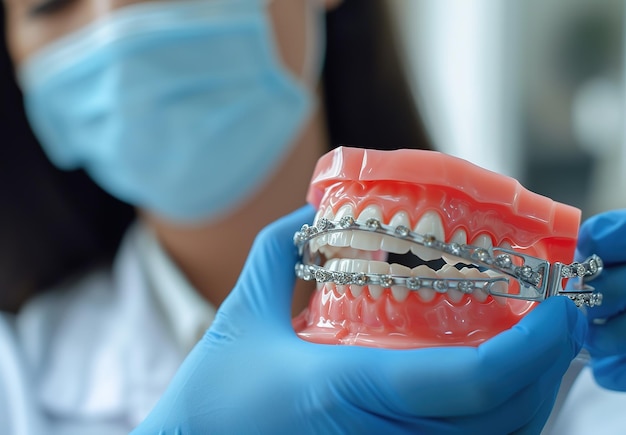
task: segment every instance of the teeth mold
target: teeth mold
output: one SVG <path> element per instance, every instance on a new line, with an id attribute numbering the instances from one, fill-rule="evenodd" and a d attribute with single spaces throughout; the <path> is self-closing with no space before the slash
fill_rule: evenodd
<path id="1" fill-rule="evenodd" d="M 379 151 L 342 147 L 322 156 L 315 170 L 306 200 L 319 209 L 312 227 L 306 225 L 294 237 L 304 259 L 297 269 L 299 278 L 319 281 L 308 307 L 292 321 L 299 337 L 312 342 L 397 348 L 413 348 L 452 345 L 476 345 L 512 326 L 533 308 L 539 299 L 525 300 L 516 297 L 545 280 L 541 267 L 529 268 L 515 253 L 566 264 L 572 262 L 580 218 L 580 211 L 524 189 L 516 180 L 483 169 L 463 160 L 435 152 L 414 150 Z M 587 263 L 584 272 L 588 272 L 595 263 Z M 502 297 L 489 292 L 508 295 Z"/>

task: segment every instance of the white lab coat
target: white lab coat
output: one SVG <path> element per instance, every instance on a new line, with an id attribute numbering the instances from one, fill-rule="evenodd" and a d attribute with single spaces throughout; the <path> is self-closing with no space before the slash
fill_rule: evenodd
<path id="1" fill-rule="evenodd" d="M 194 336 L 189 332 L 177 331 L 168 320 L 173 314 L 165 309 L 150 279 L 155 277 L 146 267 L 162 269 L 163 264 L 145 261 L 146 250 L 141 241 L 141 232 L 135 226 L 125 238 L 112 270 L 100 270 L 35 299 L 16 317 L 0 313 L 0 433 L 15 435 L 61 434 L 65 435 L 126 434 L 144 418 L 163 392 L 189 349 L 181 345 L 181 335 Z M 593 433 L 599 435 L 626 434 L 626 418 L 621 410 L 626 409 L 626 394 L 610 393 L 596 386 L 587 373 L 575 385 L 552 429 L 543 433 L 577 435 Z M 167 274 L 158 282 L 171 280 Z M 188 308 L 199 304 L 189 303 Z"/>
<path id="2" fill-rule="evenodd" d="M 14 318 L 5 314 L 0 317 L 0 427 L 0 434 L 126 434 L 143 419 L 155 404 L 185 356 L 185 351 L 180 347 L 150 284 L 143 259 L 138 254 L 141 249 L 136 226 L 127 234 L 111 270 L 100 270 L 34 299 Z"/>

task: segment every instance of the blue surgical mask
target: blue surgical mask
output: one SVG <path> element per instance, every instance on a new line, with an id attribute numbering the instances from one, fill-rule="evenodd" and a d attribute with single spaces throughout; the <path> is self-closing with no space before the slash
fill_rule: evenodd
<path id="1" fill-rule="evenodd" d="M 28 116 L 45 150 L 53 163 L 64 169 L 85 168 L 99 185 L 120 199 L 178 221 L 207 220 L 228 212 L 255 192 L 280 163 L 306 120 L 312 105 L 312 98 L 306 86 L 290 75 L 278 58 L 264 0 L 177 0 L 167 2 L 141 3 L 125 7 L 90 25 L 51 44 L 25 62 L 19 70 Z"/>

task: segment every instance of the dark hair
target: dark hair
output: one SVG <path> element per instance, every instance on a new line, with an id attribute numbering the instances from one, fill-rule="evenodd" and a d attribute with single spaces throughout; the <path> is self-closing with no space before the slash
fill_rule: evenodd
<path id="1" fill-rule="evenodd" d="M 353 0 L 344 2 L 341 6 L 327 14 L 327 46 L 323 76 L 325 107 L 331 146 L 346 145 L 378 149 L 398 149 L 402 148 L 431 149 L 430 141 L 418 113 L 398 50 L 399 50 L 386 2 L 379 0 Z"/>
<path id="2" fill-rule="evenodd" d="M 15 310 L 30 296 L 98 263 L 112 260 L 122 235 L 134 216 L 132 208 L 111 197 L 97 186 L 81 171 L 66 172 L 58 170 L 50 164 L 27 125 L 19 91 L 13 79 L 12 69 L 3 38 L 0 42 L 0 81 L 2 101 L 0 131 L 3 136 L 0 144 L 0 309 Z M 327 21 L 327 51 L 323 76 L 330 142 L 334 145 L 342 144 L 381 149 L 406 148 L 428 148 L 428 142 L 420 121 L 395 48 L 389 18 L 380 0 L 351 0 L 329 13 Z M 4 11 L 0 4 L 0 22 L 4 23 Z"/>

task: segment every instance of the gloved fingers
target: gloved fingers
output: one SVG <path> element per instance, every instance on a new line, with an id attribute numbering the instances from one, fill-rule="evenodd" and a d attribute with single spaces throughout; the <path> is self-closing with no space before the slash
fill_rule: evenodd
<path id="1" fill-rule="evenodd" d="M 500 434 L 539 434 L 546 422 L 552 410 L 558 391 L 562 376 L 562 368 L 559 364 L 555 364 L 542 375 L 536 381 L 514 395 L 495 409 L 475 415 L 451 419 L 455 424 L 455 426 L 464 427 L 468 433 L 485 433 L 482 431 L 485 427 L 489 428 L 486 433 Z"/>
<path id="2" fill-rule="evenodd" d="M 562 375 L 581 347 L 587 325 L 586 320 L 572 302 L 564 298 L 553 298 L 542 303 L 511 329 L 502 333 L 478 347 L 457 347 L 433 348 L 405 351 L 358 348 L 329 349 L 328 356 L 335 351 L 333 367 L 349 367 L 337 374 L 336 385 L 341 394 L 352 397 L 360 406 L 373 412 L 391 410 L 402 415 L 413 416 L 446 417 L 477 414 L 494 409 L 525 388 L 534 383 L 547 371 L 555 365 Z"/>
<path id="3" fill-rule="evenodd" d="M 581 350 L 587 330 L 587 322 L 579 309 L 567 298 L 553 297 L 541 303 L 515 326 L 479 346 L 478 350 L 482 365 L 489 367 L 492 372 L 488 378 L 491 382 L 486 384 L 483 390 L 485 403 L 494 402 L 502 403 L 509 397 L 527 386 L 535 384 L 538 378 L 548 373 L 548 379 L 555 375 L 559 380 L 566 371 L 571 361 Z M 553 375 L 549 374 L 551 370 L 555 371 Z"/>
<path id="4" fill-rule="evenodd" d="M 608 267 L 602 272 L 600 276 L 589 283 L 598 291 L 603 294 L 603 300 L 601 305 L 587 309 L 587 315 L 589 319 L 607 319 L 626 312 L 626 263 L 625 265 Z"/>
<path id="5" fill-rule="evenodd" d="M 265 227 L 256 237 L 241 274 L 235 287 L 224 303 L 220 311 L 226 311 L 230 317 L 236 316 L 240 319 L 252 320 L 267 326 L 274 324 L 288 325 L 291 329 L 291 305 L 295 280 L 294 268 L 298 257 L 297 250 L 293 242 L 293 235 L 305 223 L 312 221 L 315 211 L 309 204 Z"/>
<path id="6" fill-rule="evenodd" d="M 592 359 L 591 365 L 596 382 L 601 386 L 608 389 L 618 391 L 626 391 L 626 356 L 621 355 L 606 358 Z"/>
<path id="7" fill-rule="evenodd" d="M 558 386 L 545 398 L 532 418 L 521 427 L 513 432 L 514 435 L 533 435 L 540 434 L 551 414 L 560 387 Z"/>
<path id="8" fill-rule="evenodd" d="M 456 427 L 450 422 L 444 419 L 414 418 L 407 419 L 399 418 L 392 413 L 374 413 L 354 406 L 350 403 L 345 402 L 336 404 L 335 408 L 328 411 L 319 416 L 314 416 L 309 419 L 309 426 L 306 430 L 299 430 L 298 433 L 322 434 L 334 434 L 338 435 L 349 434 L 388 434 L 399 435 L 404 434 L 408 435 L 421 434 L 452 434 L 465 435 L 469 433 L 463 429 Z M 343 418 L 337 418 L 337 409 Z"/>
<path id="9" fill-rule="evenodd" d="M 607 266 L 626 262 L 626 209 L 620 209 L 607 212 L 594 216 L 585 221 L 580 228 L 576 256 L 578 261 L 583 260 L 590 255 L 595 253 L 601 257 Z"/>
<path id="10" fill-rule="evenodd" d="M 593 358 L 597 358 L 608 357 L 616 355 L 626 355 L 626 315 L 615 317 L 608 320 L 603 324 L 594 324 L 590 325 L 585 345 Z"/>

